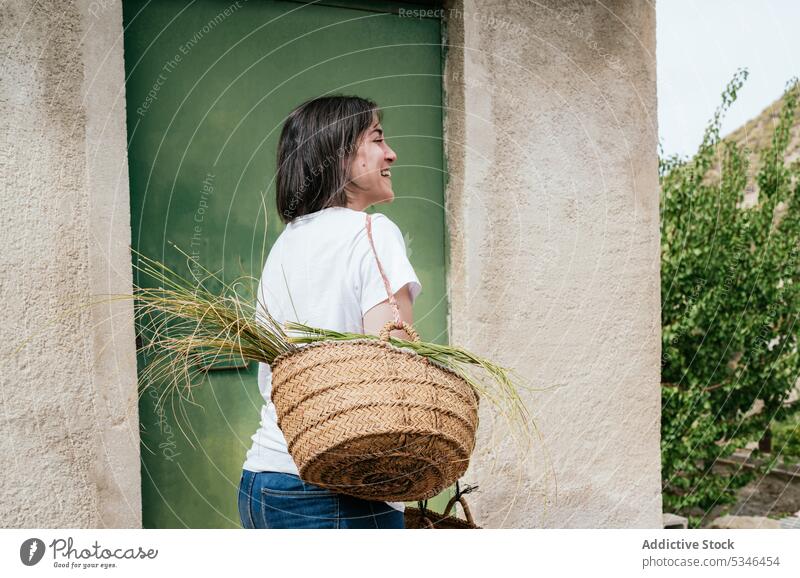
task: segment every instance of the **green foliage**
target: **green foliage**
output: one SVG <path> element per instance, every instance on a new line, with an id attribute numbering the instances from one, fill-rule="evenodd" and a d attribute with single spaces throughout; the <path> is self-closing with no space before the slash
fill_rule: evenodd
<path id="1" fill-rule="evenodd" d="M 795 80 L 786 91 L 781 115 L 773 134 L 771 146 L 762 151 L 757 173 L 758 197 L 756 205 L 744 204 L 748 170 L 746 150 L 719 138 L 721 120 L 747 77 L 747 71 L 739 71 L 723 93 L 722 104 L 709 124 L 697 154 L 688 160 L 672 157 L 660 161 L 661 206 L 662 390 L 662 477 L 664 510 L 695 514 L 708 512 L 713 506 L 733 502 L 736 490 L 764 471 L 724 471 L 713 467 L 715 461 L 762 437 L 770 422 L 796 413 L 800 404 L 783 404 L 798 377 L 800 362 L 797 349 L 800 306 L 800 195 L 797 164 L 788 165 L 783 161 L 797 107 L 798 85 Z M 762 412 L 748 412 L 758 398 L 764 403 Z"/>
<path id="2" fill-rule="evenodd" d="M 771 428 L 773 452 L 780 455 L 784 465 L 788 466 L 797 465 L 800 461 L 800 412 L 789 419 L 773 423 Z"/>

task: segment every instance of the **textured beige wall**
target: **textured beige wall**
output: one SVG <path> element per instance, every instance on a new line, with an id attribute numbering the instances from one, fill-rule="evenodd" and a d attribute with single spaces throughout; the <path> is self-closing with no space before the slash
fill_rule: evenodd
<path id="1" fill-rule="evenodd" d="M 0 50 L 3 77 L 0 86 L 0 176 L 5 210 L 0 235 L 4 320 L 0 327 L 2 412 L 0 418 L 0 520 L 1 527 L 141 527 L 140 471 L 135 349 L 131 301 L 92 308 L 80 307 L 103 294 L 131 293 L 129 202 L 126 145 L 121 2 L 62 1 L 54 2 L 5 2 L 0 9 Z"/>
<path id="2" fill-rule="evenodd" d="M 469 499 L 479 522 L 488 527 L 661 527 L 659 340 L 660 326 L 655 37 L 654 4 L 635 0 L 542 2 L 465 0 L 449 5 L 446 74 L 446 148 L 450 178 L 447 192 L 450 259 L 451 340 L 518 369 L 533 388 L 554 388 L 525 396 L 541 435 L 524 461 L 485 402 L 482 406 L 478 447 L 464 481 L 481 486 Z"/>

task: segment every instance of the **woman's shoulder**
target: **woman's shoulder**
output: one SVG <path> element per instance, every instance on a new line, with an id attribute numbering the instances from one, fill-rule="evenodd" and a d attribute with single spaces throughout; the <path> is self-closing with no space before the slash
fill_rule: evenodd
<path id="1" fill-rule="evenodd" d="M 357 226 L 363 227 L 366 217 L 366 213 L 343 207 L 330 207 L 316 212 L 301 216 L 292 221 L 287 227 L 286 231 L 298 231 L 316 228 L 323 228 L 332 226 L 336 226 L 340 227 L 344 225 Z"/>
<path id="2" fill-rule="evenodd" d="M 368 213 L 342 207 L 331 207 L 296 219 L 290 223 L 277 239 L 270 253 L 294 253 L 298 245 L 307 248 L 313 246 L 330 249 L 337 247 L 366 252 L 370 251 L 366 224 L 369 220 L 374 242 L 378 245 L 404 243 L 403 235 L 398 226 L 387 216 L 382 213 Z"/>
<path id="3" fill-rule="evenodd" d="M 402 232 L 396 223 L 383 213 L 374 213 L 371 216 L 373 236 L 382 238 L 386 237 L 390 237 L 403 242 L 403 236 Z"/>
<path id="4" fill-rule="evenodd" d="M 291 229 L 290 235 L 297 234 L 304 236 L 309 233 L 324 237 L 326 232 L 337 237 L 350 237 L 360 238 L 366 235 L 366 226 L 369 219 L 372 230 L 380 235 L 393 234 L 402 236 L 398 227 L 386 214 L 376 212 L 369 214 L 363 211 L 359 211 L 343 207 L 332 207 L 298 218 L 287 229 Z"/>

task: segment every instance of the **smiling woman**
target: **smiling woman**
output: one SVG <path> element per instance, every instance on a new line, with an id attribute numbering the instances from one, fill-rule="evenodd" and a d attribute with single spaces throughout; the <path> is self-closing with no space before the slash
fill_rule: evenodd
<path id="1" fill-rule="evenodd" d="M 293 321 L 341 332 L 376 334 L 394 316 L 393 301 L 401 321 L 412 324 L 412 304 L 422 287 L 408 259 L 401 231 L 389 218 L 381 214 L 369 215 L 363 209 L 394 200 L 389 167 L 398 157 L 386 143 L 380 123 L 381 113 L 373 101 L 353 96 L 328 96 L 304 102 L 287 117 L 278 145 L 277 207 L 287 227 L 275 242 L 267 258 L 258 290 L 257 316 L 268 314 L 280 324 Z M 278 422 L 276 407 L 272 402 L 272 372 L 268 363 L 260 363 L 258 383 L 264 402 L 261 411 L 261 423 L 244 464 L 239 488 L 238 507 L 244 528 L 403 528 L 403 504 L 372 501 L 342 495 L 301 480 Z M 397 330 L 391 335 L 409 340 L 405 331 Z"/>
<path id="2" fill-rule="evenodd" d="M 284 124 L 278 147 L 276 189 L 278 211 L 283 221 L 288 224 L 295 218 L 327 208 L 338 206 L 361 210 L 373 204 L 393 200 L 393 194 L 388 166 L 396 160 L 396 155 L 383 139 L 380 111 L 374 101 L 357 97 L 329 96 L 307 101 L 293 111 Z"/>

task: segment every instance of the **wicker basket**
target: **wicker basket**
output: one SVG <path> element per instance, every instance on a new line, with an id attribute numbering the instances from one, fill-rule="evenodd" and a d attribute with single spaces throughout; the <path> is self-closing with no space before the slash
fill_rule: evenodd
<path id="1" fill-rule="evenodd" d="M 401 321 L 398 308 L 372 241 L 370 218 L 367 214 L 366 230 L 394 313 L 394 320 L 385 325 L 378 339 L 320 342 L 311 344 L 276 358 L 272 365 L 272 398 L 289 451 L 303 480 L 334 491 L 369 500 L 398 501 L 416 501 L 433 497 L 454 483 L 466 470 L 474 447 L 478 418 L 478 397 L 472 387 L 457 374 L 409 350 L 397 348 L 389 343 L 390 330 L 403 328 L 415 342 L 420 339 L 411 326 Z"/>
<path id="2" fill-rule="evenodd" d="M 278 415 L 278 422 L 302 480 L 342 493 L 365 499 L 392 501 L 415 501 L 433 497 L 454 483 L 466 470 L 475 444 L 478 398 L 474 391 L 460 376 L 410 351 L 397 348 L 388 343 L 388 333 L 397 326 L 392 321 L 384 327 L 380 340 L 371 339 L 337 342 L 328 341 L 312 344 L 276 359 L 272 368 L 272 399 Z M 404 325 L 409 334 L 414 330 Z"/>
<path id="3" fill-rule="evenodd" d="M 481 529 L 474 522 L 472 515 L 464 497 L 456 495 L 450 500 L 443 514 L 436 513 L 423 507 L 417 508 L 405 508 L 405 529 Z M 464 512 L 465 519 L 461 519 L 450 515 L 455 503 L 460 503 Z"/>

